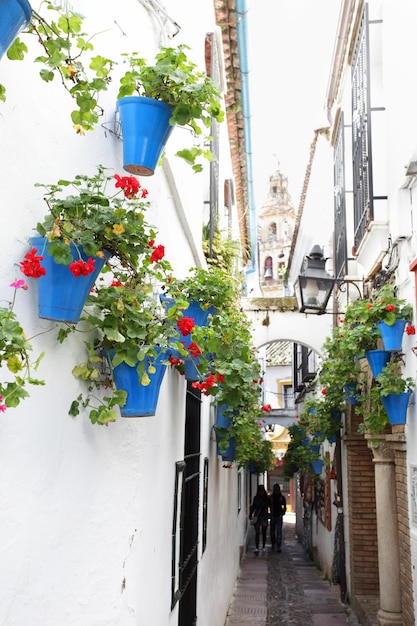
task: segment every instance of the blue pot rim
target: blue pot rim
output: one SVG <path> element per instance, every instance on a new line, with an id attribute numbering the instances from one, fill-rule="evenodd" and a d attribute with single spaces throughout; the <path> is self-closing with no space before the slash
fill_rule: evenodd
<path id="1" fill-rule="evenodd" d="M 122 106 L 130 104 L 139 104 L 151 106 L 155 106 L 172 112 L 174 109 L 174 107 L 160 100 L 155 99 L 144 96 L 125 96 L 117 100 L 116 104 L 118 109 Z"/>

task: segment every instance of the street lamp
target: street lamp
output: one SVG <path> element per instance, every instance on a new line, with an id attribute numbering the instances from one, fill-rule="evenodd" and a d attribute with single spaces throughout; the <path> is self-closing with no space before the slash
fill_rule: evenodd
<path id="1" fill-rule="evenodd" d="M 326 260 L 319 245 L 315 245 L 309 255 L 305 255 L 300 273 L 294 285 L 294 288 L 300 312 L 319 314 L 325 313 L 329 299 L 336 281 L 325 269 Z"/>

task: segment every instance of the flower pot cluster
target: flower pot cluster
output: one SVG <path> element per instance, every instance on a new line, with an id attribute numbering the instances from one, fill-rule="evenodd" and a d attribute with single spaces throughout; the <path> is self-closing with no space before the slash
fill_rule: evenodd
<path id="1" fill-rule="evenodd" d="M 186 280 L 170 281 L 169 292 L 176 302 L 175 306 L 169 305 L 169 311 L 175 311 L 175 307 L 182 306 L 185 297 L 199 302 L 203 312 L 209 313 L 210 324 L 193 326 L 189 335 L 180 338 L 181 348 L 170 360 L 173 366 L 192 380 L 192 386 L 213 399 L 220 409 L 217 413 L 221 421 L 213 426 L 218 450 L 224 461 L 233 461 L 239 467 L 245 467 L 251 460 L 259 472 L 273 468 L 274 458 L 270 442 L 264 440 L 261 429 L 262 419 L 269 407 L 261 407 L 262 383 L 260 367 L 253 344 L 249 321 L 239 307 L 240 283 L 232 278 L 228 267 L 213 263 L 208 273 L 196 268 Z"/>
<path id="2" fill-rule="evenodd" d="M 149 62 L 137 53 L 122 54 L 120 59 L 113 60 L 103 53 L 94 55 L 93 36 L 83 31 L 85 18 L 66 7 L 56 6 L 52 1 L 46 0 L 41 8 L 44 12 L 33 11 L 26 0 L 7 0 L 3 13 L 9 19 L 2 19 L 0 27 L 0 56 L 6 49 L 10 60 L 23 60 L 29 49 L 25 43 L 26 36 L 35 36 L 44 53 L 34 60 L 42 65 L 40 76 L 45 82 L 51 82 L 55 75 L 77 106 L 71 113 L 71 122 L 76 132 L 80 134 L 93 129 L 105 112 L 98 101 L 102 91 L 106 91 L 112 83 L 113 68 L 122 63 L 127 64 L 127 71 L 121 76 L 116 102 L 123 142 L 123 168 L 131 174 L 148 176 L 153 174 L 169 138 L 175 126 L 187 127 L 192 133 L 193 144 L 177 152 L 197 173 L 203 169 L 201 160 L 213 158 L 207 145 L 213 119 L 221 123 L 225 118 L 220 103 L 220 93 L 214 81 L 202 72 L 187 56 L 189 47 L 183 44 L 176 48 L 161 47 L 154 60 Z M 0 84 L 0 100 L 6 100 L 6 88 Z M 24 36 L 16 37 L 24 27 Z M 84 64 L 84 55 L 88 52 L 88 58 Z"/>
<path id="3" fill-rule="evenodd" d="M 335 409 L 342 410 L 345 402 L 355 406 L 356 413 L 364 417 L 360 431 L 382 432 L 388 420 L 384 407 L 387 401 L 382 402 L 382 398 L 401 387 L 397 356 L 401 351 L 404 332 L 410 325 L 412 318 L 412 307 L 404 300 L 397 298 L 392 285 L 385 285 L 368 299 L 360 299 L 348 305 L 343 319 L 339 319 L 339 325 L 333 329 L 332 336 L 327 339 L 324 345 L 324 358 L 319 380 L 327 399 L 331 401 Z M 390 372 L 391 380 L 386 376 L 386 372 Z M 409 392 L 410 382 L 407 378 L 407 387 Z M 371 375 L 367 376 L 370 369 Z"/>
<path id="4" fill-rule="evenodd" d="M 106 424 L 122 417 L 155 415 L 160 386 L 169 365 L 194 383 L 194 387 L 227 407 L 231 419 L 226 439 L 234 444 L 235 460 L 240 467 L 251 460 L 259 468 L 273 466 L 271 446 L 263 441 L 260 426 L 264 413 L 260 404 L 262 382 L 248 321 L 239 308 L 240 283 L 218 259 L 206 269 L 192 268 L 187 276 L 180 279 L 174 276 L 163 245 L 157 242 L 157 232 L 146 223 L 147 192 L 133 176 L 110 176 L 102 165 L 93 176 L 78 175 L 72 180 L 62 179 L 55 184 L 41 184 L 48 212 L 37 225 L 38 236 L 30 239 L 30 249 L 21 261 L 20 270 L 38 286 L 38 316 L 62 323 L 56 336 L 60 343 L 81 329 L 86 338 L 86 360 L 73 366 L 73 376 L 86 383 L 86 391 L 72 402 L 69 413 L 75 416 L 85 409 L 94 424 Z"/>
<path id="5" fill-rule="evenodd" d="M 285 476 L 289 477 L 293 477 L 295 473 L 315 475 L 321 473 L 323 465 L 323 461 L 320 457 L 320 444 L 318 451 L 313 447 L 317 444 L 310 444 L 312 438 L 308 436 L 308 426 L 304 423 L 297 423 L 289 427 L 290 442 L 283 460 L 283 471 Z"/>

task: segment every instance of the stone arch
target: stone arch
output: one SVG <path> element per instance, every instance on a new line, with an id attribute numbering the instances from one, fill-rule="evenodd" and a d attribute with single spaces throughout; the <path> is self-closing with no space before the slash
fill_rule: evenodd
<path id="1" fill-rule="evenodd" d="M 252 323 L 252 334 L 255 347 L 259 348 L 270 343 L 278 341 L 291 341 L 308 346 L 320 355 L 322 354 L 322 347 L 325 340 L 331 333 L 332 328 L 331 315 L 307 315 L 292 311 L 282 311 L 270 309 L 256 310 L 244 309 L 248 318 Z"/>

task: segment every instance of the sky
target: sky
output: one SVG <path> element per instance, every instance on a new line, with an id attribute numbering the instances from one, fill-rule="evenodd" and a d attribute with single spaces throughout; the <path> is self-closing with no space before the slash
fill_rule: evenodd
<path id="1" fill-rule="evenodd" d="M 247 19 L 249 80 L 255 201 L 259 209 L 266 199 L 268 178 L 279 168 L 289 180 L 289 190 L 294 208 L 298 208 L 304 176 L 309 157 L 309 151 L 315 129 L 328 125 L 325 108 L 325 100 L 341 4 L 340 0 L 247 0 Z"/>

